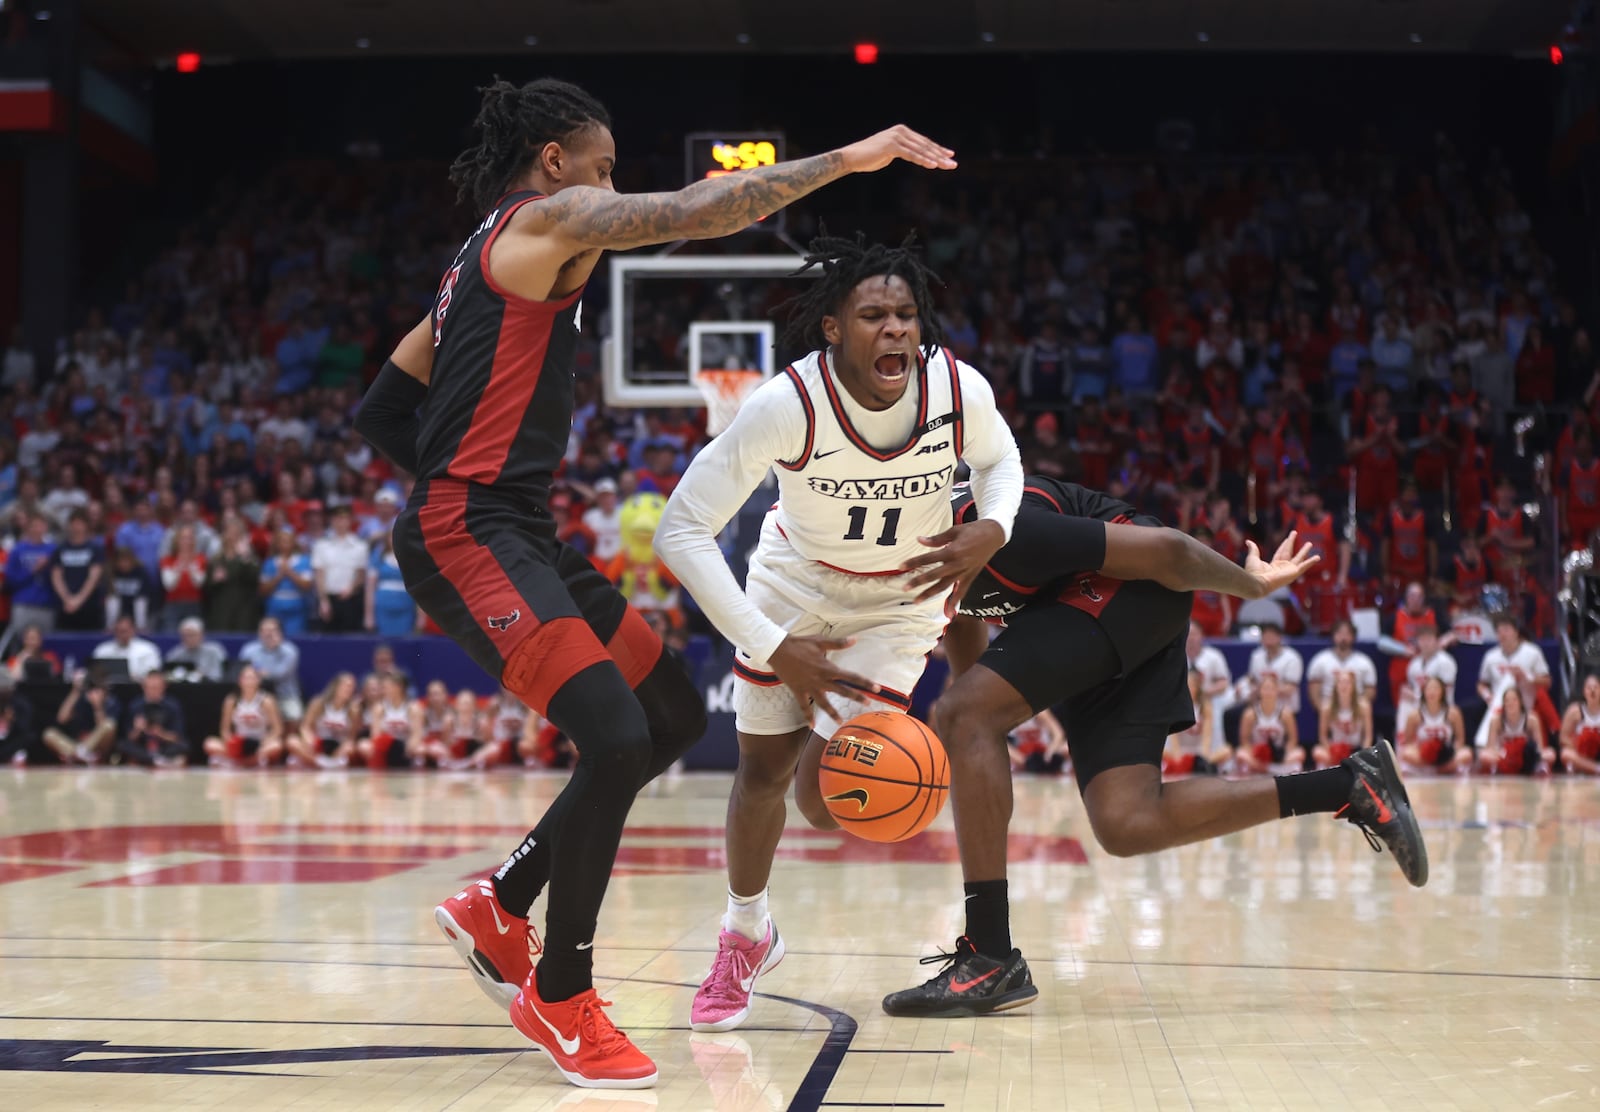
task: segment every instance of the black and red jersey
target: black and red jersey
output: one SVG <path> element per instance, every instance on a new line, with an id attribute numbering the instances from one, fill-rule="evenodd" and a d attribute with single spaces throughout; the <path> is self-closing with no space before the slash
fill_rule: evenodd
<path id="1" fill-rule="evenodd" d="M 1145 643 L 1163 624 L 1159 617 L 1175 596 L 1183 600 L 1183 614 L 1189 613 L 1189 597 L 1147 580 L 1124 582 L 1098 573 L 1105 559 L 1105 524 L 1163 527 L 1162 521 L 1110 496 L 1076 484 L 1030 474 L 1010 539 L 975 579 L 957 608 L 961 614 L 999 621 L 1031 605 L 1068 605 L 1099 619 L 1124 660 L 1146 659 L 1156 647 Z M 968 483 L 953 488 L 953 510 L 956 521 L 973 521 L 978 514 Z"/>
<path id="2" fill-rule="evenodd" d="M 421 412 L 418 450 L 419 480 L 449 479 L 491 487 L 543 504 L 567 446 L 573 410 L 573 378 L 582 288 L 556 301 L 536 301 L 520 297 L 496 283 L 489 271 L 489 254 L 495 240 L 518 209 L 543 195 L 521 190 L 506 195 L 469 238 L 442 279 L 432 310 L 434 358 L 427 398 Z"/>

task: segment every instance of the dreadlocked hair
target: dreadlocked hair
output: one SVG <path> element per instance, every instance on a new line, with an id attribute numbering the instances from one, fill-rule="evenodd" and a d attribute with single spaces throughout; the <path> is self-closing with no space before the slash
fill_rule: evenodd
<path id="1" fill-rule="evenodd" d="M 908 284 L 917 305 L 924 357 L 943 341 L 942 329 L 934 309 L 930 287 L 943 282 L 925 264 L 915 246 L 915 232 L 908 235 L 897 248 L 878 243 L 867 244 L 864 233 L 859 232 L 852 238 L 830 236 L 824 231 L 809 242 L 803 265 L 794 275 L 799 276 L 820 265 L 823 274 L 800 293 L 777 308 L 787 316 L 783 336 L 785 344 L 801 350 L 821 350 L 828 346 L 822 331 L 822 317 L 838 315 L 853 290 L 864 280 L 877 276 L 902 278 Z"/>
<path id="2" fill-rule="evenodd" d="M 478 142 L 461 153 L 450 167 L 450 180 L 458 189 L 458 200 L 471 202 L 479 212 L 488 210 L 533 163 L 546 143 L 567 141 L 588 126 L 611 126 L 609 114 L 600 102 L 578 86 L 552 78 L 542 78 L 519 87 L 501 78 L 479 90 L 483 98 L 473 126 Z"/>

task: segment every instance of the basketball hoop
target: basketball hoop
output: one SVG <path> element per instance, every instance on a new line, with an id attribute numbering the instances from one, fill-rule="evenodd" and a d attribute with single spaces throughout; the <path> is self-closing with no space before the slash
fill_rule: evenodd
<path id="1" fill-rule="evenodd" d="M 694 375 L 694 383 L 704 399 L 707 411 L 707 434 L 717 436 L 726 429 L 747 397 L 764 381 L 764 374 L 758 369 L 717 369 L 698 370 Z"/>

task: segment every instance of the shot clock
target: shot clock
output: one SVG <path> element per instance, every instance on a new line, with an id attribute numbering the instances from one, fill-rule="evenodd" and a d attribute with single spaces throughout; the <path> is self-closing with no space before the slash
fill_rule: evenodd
<path id="1" fill-rule="evenodd" d="M 781 132 L 697 132 L 688 134 L 685 140 L 686 184 L 775 164 L 785 159 L 785 138 Z M 784 215 L 781 211 L 761 223 L 765 228 L 782 227 Z"/>

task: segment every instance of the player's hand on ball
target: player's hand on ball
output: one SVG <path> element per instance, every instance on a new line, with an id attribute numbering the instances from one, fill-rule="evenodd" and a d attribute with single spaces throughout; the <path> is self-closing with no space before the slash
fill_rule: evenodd
<path id="1" fill-rule="evenodd" d="M 831 661 L 828 654 L 848 647 L 855 642 L 849 639 L 789 635 L 774 652 L 769 662 L 773 670 L 804 704 L 829 708 L 828 696 L 835 695 L 851 700 L 858 699 L 863 692 L 874 693 L 879 692 L 879 685 L 867 678 L 840 668 Z"/>
<path id="2" fill-rule="evenodd" d="M 843 148 L 842 153 L 850 171 L 856 173 L 873 172 L 884 168 L 897 160 L 904 160 L 929 169 L 953 169 L 957 166 L 953 151 L 940 145 L 903 125 L 895 126 Z"/>
<path id="3" fill-rule="evenodd" d="M 1246 541 L 1245 570 L 1255 578 L 1260 586 L 1259 597 L 1265 597 L 1275 591 L 1296 581 L 1320 561 L 1320 556 L 1313 554 L 1313 544 L 1307 543 L 1296 550 L 1297 533 L 1291 531 L 1275 553 L 1270 563 L 1263 561 L 1259 550 L 1253 541 Z"/>
<path id="4" fill-rule="evenodd" d="M 908 591 L 923 588 L 917 596 L 917 601 L 923 601 L 953 590 L 952 600 L 958 604 L 973 580 L 1005 542 L 1004 529 L 993 520 L 979 520 L 957 525 L 933 537 L 919 537 L 918 541 L 932 550 L 909 559 L 901 570 L 912 574 L 905 586 Z"/>

